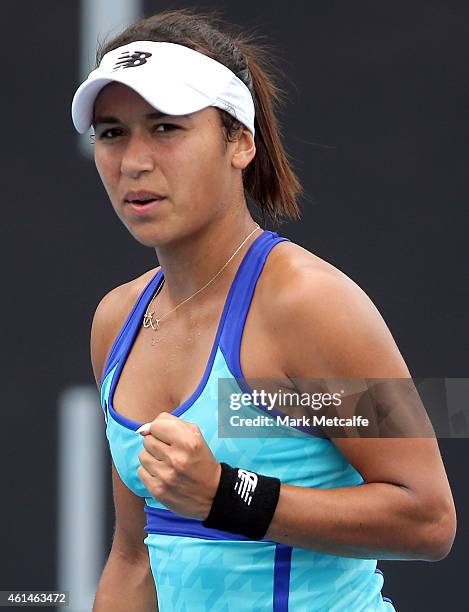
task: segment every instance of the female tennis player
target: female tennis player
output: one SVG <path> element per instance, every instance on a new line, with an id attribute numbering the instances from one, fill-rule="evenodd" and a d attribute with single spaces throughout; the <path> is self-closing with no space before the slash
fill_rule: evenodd
<path id="1" fill-rule="evenodd" d="M 440 560 L 449 553 L 455 533 L 455 509 L 435 438 L 330 437 L 282 425 L 298 435 L 220 436 L 219 381 L 225 381 L 239 400 L 250 380 L 375 379 L 407 379 L 411 376 L 383 319 L 364 292 L 342 272 L 305 249 L 256 224 L 246 204 L 246 195 L 271 219 L 297 218 L 299 185 L 282 146 L 274 110 L 278 94 L 260 48 L 214 18 L 185 10 L 162 13 L 137 22 L 98 50 L 97 67 L 76 91 L 71 110 L 76 129 L 82 133 L 94 126 L 96 167 L 116 213 L 137 242 L 154 249 L 160 265 L 109 292 L 99 303 L 92 323 L 91 344 L 92 362 L 101 397 L 111 454 L 116 520 L 113 544 L 96 593 L 94 612 L 161 610 L 171 612 L 186 610 L 363 611 L 395 610 L 392 601 L 382 595 L 383 575 L 377 567 L 377 559 Z M 240 418 L 268 415 L 265 406 L 247 402 L 236 413 Z"/>

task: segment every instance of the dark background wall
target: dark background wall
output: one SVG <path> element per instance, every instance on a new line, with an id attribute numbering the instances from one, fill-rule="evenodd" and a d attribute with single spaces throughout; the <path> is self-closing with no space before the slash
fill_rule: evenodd
<path id="1" fill-rule="evenodd" d="M 468 377 L 469 337 L 466 322 L 469 308 L 467 230 L 467 205 L 469 45 L 467 41 L 468 3 L 430 0 L 391 1 L 256 2 L 239 0 L 203 4 L 223 9 L 227 19 L 267 35 L 276 46 L 281 65 L 288 76 L 288 104 L 280 116 L 286 143 L 306 191 L 301 222 L 284 225 L 279 231 L 339 267 L 370 295 L 387 322 L 414 376 Z M 1 428 L 0 588 L 42 589 L 55 587 L 57 397 L 64 388 L 77 383 L 93 383 L 87 342 L 95 306 L 106 291 L 156 265 L 153 251 L 135 243 L 115 216 L 92 163 L 79 155 L 69 107 L 78 80 L 79 2 L 22 2 L 2 1 L 2 166 L 3 256 Z M 458 534 L 451 554 L 442 562 L 379 562 L 387 579 L 382 593 L 391 597 L 399 611 L 466 610 L 465 579 L 469 502 L 467 487 L 468 440 L 439 440 L 457 506 L 459 523 Z M 146 1 L 145 15 L 179 4 Z M 112 510 L 110 506 L 108 531 L 112 528 Z"/>

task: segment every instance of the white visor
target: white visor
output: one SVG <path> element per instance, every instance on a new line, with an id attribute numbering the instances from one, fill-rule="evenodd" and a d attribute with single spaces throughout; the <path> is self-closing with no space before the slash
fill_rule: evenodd
<path id="1" fill-rule="evenodd" d="M 181 45 L 165 42 L 137 41 L 118 48 L 104 55 L 99 67 L 90 73 L 88 77 L 77 89 L 72 102 L 72 117 L 75 128 L 80 133 L 84 133 L 92 126 L 94 103 L 100 90 L 110 82 L 119 82 L 133 89 L 153 107 L 164 114 L 171 115 L 186 115 L 213 106 L 224 110 L 238 120 L 254 135 L 254 103 L 248 87 L 228 68 L 214 59 Z"/>

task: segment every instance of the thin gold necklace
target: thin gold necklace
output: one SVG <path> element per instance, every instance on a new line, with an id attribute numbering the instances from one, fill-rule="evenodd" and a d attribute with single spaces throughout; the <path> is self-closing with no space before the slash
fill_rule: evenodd
<path id="1" fill-rule="evenodd" d="M 161 290 L 165 280 L 164 278 L 162 282 L 153 296 L 147 307 L 143 320 L 143 327 L 146 328 L 151 327 L 154 331 L 158 331 L 161 321 L 163 320 L 180 307 L 200 293 L 210 285 L 222 273 L 251 236 L 256 230 L 261 229 L 258 224 L 243 241 L 222 267 L 204 286 L 178 304 L 172 309 L 159 318 L 153 320 L 154 310 L 149 311 L 151 305 Z"/>

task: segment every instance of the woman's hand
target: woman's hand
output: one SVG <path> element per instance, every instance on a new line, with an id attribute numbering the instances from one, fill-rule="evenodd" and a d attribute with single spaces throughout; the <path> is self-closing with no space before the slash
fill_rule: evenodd
<path id="1" fill-rule="evenodd" d="M 157 499 L 174 512 L 183 516 L 204 520 L 208 516 L 220 480 L 221 468 L 202 435 L 198 426 L 162 411 L 151 423 L 147 423 L 138 430 L 144 437 L 144 449 L 139 455 L 141 466 L 137 469 L 137 474 L 152 496 Z"/>

